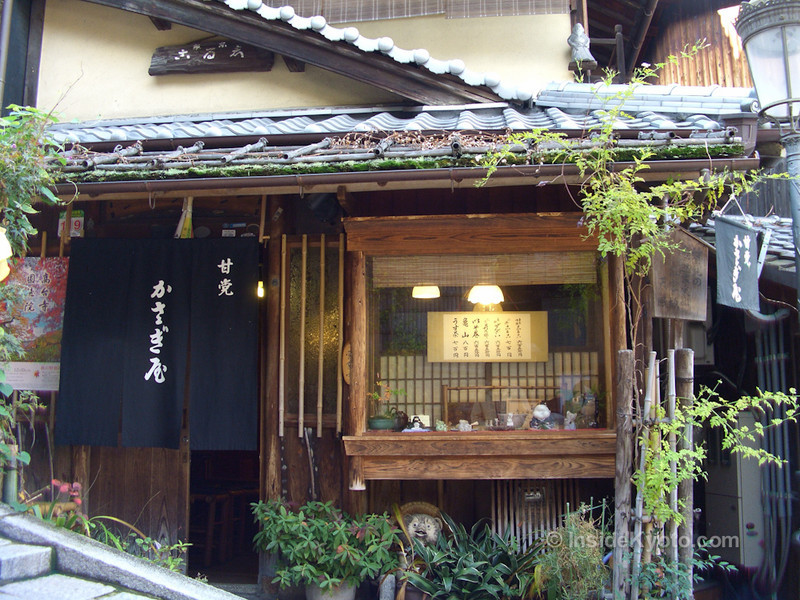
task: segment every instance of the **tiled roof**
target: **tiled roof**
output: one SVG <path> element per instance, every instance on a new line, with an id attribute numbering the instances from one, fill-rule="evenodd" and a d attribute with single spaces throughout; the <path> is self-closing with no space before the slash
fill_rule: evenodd
<path id="1" fill-rule="evenodd" d="M 793 239 L 792 222 L 791 218 L 774 215 L 764 217 L 747 215 L 727 216 L 726 217 L 746 224 L 762 232 L 769 232 L 768 248 L 762 276 L 781 284 L 792 288 L 796 287 L 795 248 Z M 690 232 L 713 247 L 715 243 L 715 222 L 712 218 L 703 224 L 696 223 L 689 226 Z"/>
<path id="2" fill-rule="evenodd" d="M 51 130 L 57 142 L 89 144 L 112 142 L 250 137 L 312 134 L 319 136 L 357 132 L 433 131 L 456 131 L 463 130 L 494 131 L 542 129 L 588 131 L 600 123 L 603 109 L 617 102 L 624 86 L 604 86 L 576 83 L 553 83 L 541 92 L 532 107 L 527 108 L 501 103 L 435 107 L 330 108 L 297 110 L 277 110 L 254 113 L 195 115 L 160 118 L 101 121 L 56 125 Z M 738 88 L 668 86 L 644 86 L 635 89 L 632 96 L 624 100 L 624 112 L 614 127 L 627 130 L 721 131 L 724 127 L 723 118 L 741 113 L 757 111 L 757 103 L 752 89 Z"/>
<path id="3" fill-rule="evenodd" d="M 364 52 L 379 52 L 402 64 L 415 64 L 435 74 L 450 74 L 459 78 L 465 83 L 472 86 L 486 86 L 504 100 L 528 101 L 534 96 L 534 89 L 518 86 L 506 81 L 502 81 L 496 74 L 471 71 L 461 59 L 443 60 L 432 57 L 429 51 L 422 49 L 407 50 L 397 47 L 390 37 L 371 38 L 361 35 L 357 28 L 353 27 L 340 28 L 329 25 L 323 16 L 304 17 L 297 15 L 291 5 L 274 8 L 267 6 L 260 0 L 217 0 L 236 10 L 251 10 L 267 21 L 283 21 L 299 30 L 313 31 L 331 42 L 341 42 L 349 44 Z"/>

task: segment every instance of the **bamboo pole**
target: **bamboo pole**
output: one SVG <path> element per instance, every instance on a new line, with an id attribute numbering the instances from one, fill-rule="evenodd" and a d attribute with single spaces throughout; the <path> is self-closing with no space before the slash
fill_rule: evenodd
<path id="1" fill-rule="evenodd" d="M 652 515 L 648 513 L 644 527 L 643 539 L 644 537 L 642 563 L 651 563 L 654 547 L 654 536 L 658 535 L 656 528 L 656 522 Z M 650 423 L 655 423 L 658 418 L 659 407 L 661 406 L 660 389 L 658 383 L 660 380 L 660 365 L 659 361 L 653 361 L 654 374 L 652 378 L 652 382 L 653 388 L 650 395 L 652 399 L 649 414 L 645 414 L 645 418 L 649 418 Z M 657 459 L 660 452 L 660 432 L 658 427 L 649 427 L 649 447 L 652 451 L 655 459 Z"/>
<path id="2" fill-rule="evenodd" d="M 639 594 L 638 581 L 641 569 L 642 549 L 643 494 L 642 489 L 637 489 L 634 519 L 634 533 L 632 542 L 634 549 L 631 580 L 632 582 L 630 596 L 631 600 L 638 600 Z M 652 391 L 654 387 L 655 365 L 655 352 L 650 352 L 646 374 L 646 381 L 644 405 L 641 415 L 640 426 L 639 471 L 643 475 L 645 467 L 647 442 L 649 435 L 649 429 L 644 423 L 645 418 L 649 415 L 652 402 Z"/>
<path id="3" fill-rule="evenodd" d="M 339 234 L 338 259 L 338 310 L 339 314 L 338 323 L 338 336 L 337 369 L 336 428 L 336 434 L 339 435 L 342 431 L 342 409 L 343 391 L 342 368 L 344 341 L 344 271 L 345 241 L 344 234 Z"/>
<path id="4" fill-rule="evenodd" d="M 317 437 L 321 439 L 322 435 L 323 405 L 323 379 L 324 357 L 324 350 L 325 282 L 325 234 L 321 234 L 320 239 L 320 262 L 319 285 L 319 312 L 318 341 L 318 366 L 317 389 Z"/>
<path id="5" fill-rule="evenodd" d="M 634 356 L 632 350 L 621 350 L 617 352 L 616 369 L 616 386 L 615 390 L 616 408 L 616 429 L 615 492 L 615 536 L 613 552 L 612 592 L 615 598 L 628 598 L 628 577 L 630 570 L 630 562 L 627 558 L 630 548 L 630 521 L 632 458 L 632 411 L 634 376 Z"/>
<path id="6" fill-rule="evenodd" d="M 286 288 L 287 256 L 287 239 L 285 233 L 281 238 L 280 296 L 280 311 L 279 342 L 278 401 L 279 423 L 278 433 L 279 437 L 284 437 L 285 411 L 285 373 L 286 351 L 286 296 L 287 292 Z"/>
<path id="7" fill-rule="evenodd" d="M 667 405 L 667 416 L 670 422 L 674 424 L 676 403 L 675 349 L 669 349 L 668 356 Z M 673 564 L 677 564 L 679 559 L 678 550 L 678 528 L 676 520 L 673 519 L 670 524 L 670 554 Z M 678 490 L 676 485 L 670 491 L 670 496 L 669 505 L 673 513 L 677 513 L 678 507 Z M 677 446 L 676 434 L 673 429 L 669 435 L 669 448 L 674 457 Z M 670 461 L 670 470 L 674 481 L 677 474 L 677 464 L 674 458 Z"/>
<path id="8" fill-rule="evenodd" d="M 679 400 L 682 409 L 690 408 L 693 403 L 693 395 L 694 375 L 693 371 L 694 357 L 693 349 L 687 349 L 676 350 L 676 396 Z M 694 481 L 690 477 L 680 482 L 678 492 L 679 497 L 683 499 L 684 505 L 682 510 L 683 522 L 679 530 L 679 540 L 693 541 L 693 489 Z M 693 543 L 679 543 L 679 559 L 688 569 L 686 576 L 689 582 L 693 582 Z M 679 444 L 680 449 L 692 450 L 694 433 L 693 428 L 690 424 Z"/>
<path id="9" fill-rule="evenodd" d="M 305 408 L 304 404 L 305 362 L 305 337 L 306 305 L 307 284 L 306 280 L 307 276 L 307 257 L 308 241 L 307 236 L 305 233 L 302 237 L 301 262 L 301 280 L 300 303 L 299 348 L 298 389 L 298 437 L 304 438 L 304 414 Z"/>
<path id="10" fill-rule="evenodd" d="M 74 204 L 71 202 L 67 204 L 65 212 L 65 223 L 60 235 L 59 257 L 63 257 L 65 254 L 65 249 L 70 240 L 71 232 L 72 206 Z"/>
<path id="11" fill-rule="evenodd" d="M 259 243 L 263 242 L 265 239 L 266 209 L 267 195 L 263 194 L 261 198 L 260 223 L 259 221 Z"/>

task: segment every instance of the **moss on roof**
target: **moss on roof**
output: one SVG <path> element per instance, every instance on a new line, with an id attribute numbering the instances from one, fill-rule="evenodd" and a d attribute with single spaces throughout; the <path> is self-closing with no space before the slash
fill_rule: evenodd
<path id="1" fill-rule="evenodd" d="M 86 183 L 100 182 L 159 180 L 177 180 L 184 179 L 271 176 L 405 170 L 423 170 L 453 168 L 483 168 L 482 155 L 464 155 L 460 157 L 379 158 L 368 160 L 301 162 L 290 164 L 281 163 L 247 164 L 232 164 L 221 166 L 203 166 L 201 162 L 191 167 L 178 169 L 145 167 L 141 169 L 116 169 L 112 168 L 96 169 L 79 172 L 62 173 L 56 176 L 58 182 Z M 705 145 L 683 145 L 679 144 L 649 147 L 648 151 L 652 153 L 648 161 L 708 158 L 726 158 L 743 156 L 744 150 L 743 145 L 739 143 L 728 144 L 721 143 Z M 538 155 L 532 160 L 531 154 L 519 153 L 508 157 L 504 164 L 511 165 L 522 165 L 534 163 L 555 164 L 564 159 L 560 153 Z M 616 160 L 622 162 L 629 161 L 641 154 L 643 147 L 618 149 Z"/>

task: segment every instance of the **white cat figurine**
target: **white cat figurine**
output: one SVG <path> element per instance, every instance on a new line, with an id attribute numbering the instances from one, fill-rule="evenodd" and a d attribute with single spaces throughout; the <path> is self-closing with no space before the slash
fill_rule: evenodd
<path id="1" fill-rule="evenodd" d="M 570 411 L 566 411 L 566 415 L 564 421 L 564 430 L 572 430 L 576 429 L 575 421 L 577 414 Z"/>

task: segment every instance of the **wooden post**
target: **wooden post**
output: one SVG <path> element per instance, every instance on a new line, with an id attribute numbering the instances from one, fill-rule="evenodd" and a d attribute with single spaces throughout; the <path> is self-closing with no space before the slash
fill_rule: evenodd
<path id="1" fill-rule="evenodd" d="M 349 392 L 346 411 L 345 430 L 348 435 L 360 435 L 365 432 L 366 420 L 366 367 L 367 363 L 366 348 L 367 310 L 366 283 L 366 259 L 363 252 L 347 252 L 350 298 L 349 299 L 349 325 L 347 334 L 351 347 L 351 368 Z M 358 457 L 349 457 L 349 467 L 348 486 L 351 492 L 363 490 L 367 487 L 363 477 L 362 466 Z M 351 494 L 347 496 L 349 512 L 356 514 L 366 511 L 367 494 Z"/>
<path id="2" fill-rule="evenodd" d="M 267 244 L 265 297 L 266 305 L 263 315 L 265 332 L 264 347 L 264 355 L 266 359 L 266 370 L 262 395 L 264 399 L 263 409 L 260 414 L 261 430 L 260 459 L 261 469 L 260 498 L 265 499 L 278 499 L 281 495 L 281 461 L 279 437 L 279 375 L 281 368 L 280 359 L 281 318 L 282 276 L 282 233 L 284 225 L 282 201 L 279 197 L 269 197 L 269 240 Z"/>
<path id="3" fill-rule="evenodd" d="M 628 587 L 627 583 L 630 570 L 630 519 L 631 497 L 632 455 L 633 436 L 632 431 L 632 410 L 634 378 L 634 356 L 632 350 L 621 350 L 617 352 L 615 397 L 616 403 L 616 429 L 615 494 L 615 517 L 614 528 L 615 534 L 613 554 L 613 584 L 612 593 L 615 598 L 628 598 Z"/>
<path id="4" fill-rule="evenodd" d="M 366 260 L 363 252 L 350 253 L 351 263 L 350 277 L 351 276 L 350 294 L 351 314 L 351 327 L 348 333 L 351 345 L 351 374 L 350 395 L 348 404 L 346 429 L 349 435 L 359 435 L 365 432 L 366 418 L 366 367 L 367 363 L 366 348 L 367 310 L 366 309 Z"/>
<path id="5" fill-rule="evenodd" d="M 694 513 L 693 498 L 693 490 L 694 480 L 690 478 L 680 482 L 678 492 L 679 497 L 683 499 L 684 505 L 682 512 L 683 523 L 679 530 L 679 560 L 686 566 L 688 581 L 693 582 L 692 562 L 693 554 L 693 517 Z M 694 357 L 693 349 L 676 349 L 676 393 L 681 409 L 685 410 L 691 407 L 693 402 L 694 371 L 693 373 Z M 693 449 L 693 440 L 694 434 L 693 427 L 689 427 L 679 441 L 679 449 Z"/>

